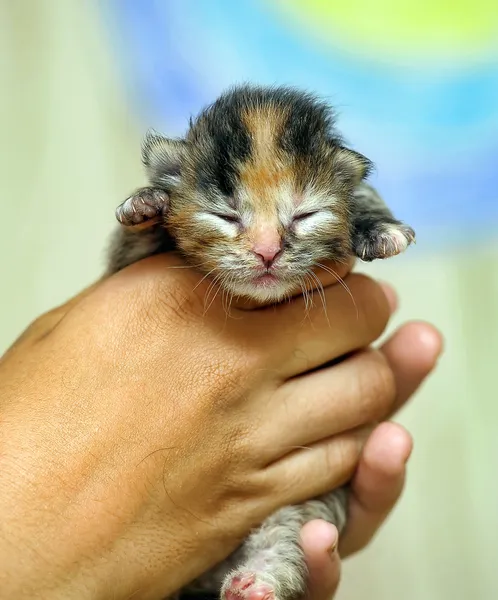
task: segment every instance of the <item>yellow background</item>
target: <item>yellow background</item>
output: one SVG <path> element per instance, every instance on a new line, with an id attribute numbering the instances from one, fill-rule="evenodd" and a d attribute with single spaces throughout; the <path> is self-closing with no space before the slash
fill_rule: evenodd
<path id="1" fill-rule="evenodd" d="M 397 57 L 416 57 L 418 65 L 425 58 L 434 61 L 434 56 L 441 58 L 448 55 L 467 61 L 484 54 L 498 45 L 496 33 L 498 21 L 498 7 L 495 0 L 419 0 L 415 1 L 385 0 L 349 0 L 345 2 L 336 2 L 329 0 L 270 0 L 269 4 L 275 4 L 284 14 L 290 11 L 300 24 L 308 26 L 324 41 L 335 45 L 347 40 L 347 48 L 356 47 L 363 53 L 374 52 L 377 59 L 383 54 L 392 61 Z"/>

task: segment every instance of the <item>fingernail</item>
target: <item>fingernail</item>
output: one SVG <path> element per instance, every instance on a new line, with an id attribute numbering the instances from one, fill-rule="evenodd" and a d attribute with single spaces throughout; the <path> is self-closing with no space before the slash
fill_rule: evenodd
<path id="1" fill-rule="evenodd" d="M 336 536 L 335 539 L 332 544 L 328 551 L 329 556 L 334 557 L 337 551 L 338 545 L 338 536 Z"/>

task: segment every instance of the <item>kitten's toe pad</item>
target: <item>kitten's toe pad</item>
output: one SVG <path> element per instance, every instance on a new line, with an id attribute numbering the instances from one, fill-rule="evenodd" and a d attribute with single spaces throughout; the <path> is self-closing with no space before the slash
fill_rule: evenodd
<path id="1" fill-rule="evenodd" d="M 258 580 L 256 574 L 252 573 L 244 573 L 233 576 L 224 586 L 221 596 L 222 600 L 276 600 L 274 591 L 271 585 Z"/>
<path id="2" fill-rule="evenodd" d="M 377 259 L 383 259 L 391 257 L 401 253 L 411 244 L 415 242 L 415 233 L 412 228 L 402 223 L 383 223 L 373 228 L 358 241 L 356 248 L 356 255 L 364 261 L 371 261 Z"/>
<path id="3" fill-rule="evenodd" d="M 168 202 L 168 195 L 164 191 L 152 188 L 145 188 L 140 190 L 122 203 L 116 210 L 116 218 L 123 226 L 132 226 L 139 225 L 151 220 L 155 220 L 163 214 Z"/>

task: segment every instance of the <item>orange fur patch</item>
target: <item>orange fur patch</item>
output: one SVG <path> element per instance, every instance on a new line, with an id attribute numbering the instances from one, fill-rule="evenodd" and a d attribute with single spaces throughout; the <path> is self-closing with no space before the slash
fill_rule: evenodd
<path id="1" fill-rule="evenodd" d="M 257 109 L 247 110 L 242 114 L 242 119 L 251 138 L 252 146 L 252 156 L 240 169 L 240 180 L 241 184 L 251 196 L 253 204 L 257 206 L 262 215 L 267 218 L 276 213 L 275 197 L 279 189 L 289 185 L 294 179 L 292 166 L 277 146 L 277 141 L 286 120 L 286 114 L 272 106 L 266 106 Z"/>

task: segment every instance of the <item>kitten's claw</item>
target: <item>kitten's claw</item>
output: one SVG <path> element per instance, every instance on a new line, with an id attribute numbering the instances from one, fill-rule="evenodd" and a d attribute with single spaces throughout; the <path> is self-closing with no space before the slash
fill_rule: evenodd
<path id="1" fill-rule="evenodd" d="M 412 228 L 400 222 L 396 223 L 380 223 L 361 235 L 356 241 L 355 246 L 355 252 L 363 261 L 368 262 L 377 259 L 383 259 L 391 257 L 401 253 L 411 244 L 415 242 L 415 233 Z"/>
<path id="2" fill-rule="evenodd" d="M 221 594 L 221 600 L 276 600 L 274 590 L 270 584 L 259 581 L 254 573 L 241 573 L 230 578 L 225 582 Z"/>
<path id="3" fill-rule="evenodd" d="M 129 227 L 144 224 L 152 224 L 160 219 L 167 207 L 169 198 L 166 192 L 162 190 L 154 188 L 142 188 L 122 203 L 116 210 L 116 219 L 123 225 Z"/>

